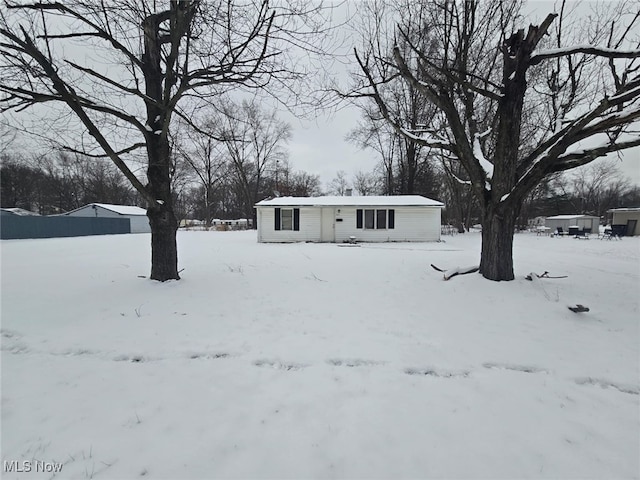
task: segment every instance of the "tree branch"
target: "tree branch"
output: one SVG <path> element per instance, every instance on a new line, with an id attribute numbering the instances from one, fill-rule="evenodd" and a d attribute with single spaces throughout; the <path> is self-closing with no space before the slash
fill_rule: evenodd
<path id="1" fill-rule="evenodd" d="M 573 46 L 572 47 L 543 50 L 533 53 L 530 60 L 530 65 L 536 65 L 544 60 L 554 58 L 572 55 L 580 53 L 596 56 L 615 59 L 616 58 L 636 58 L 640 57 L 640 50 L 623 50 L 585 45 Z"/>

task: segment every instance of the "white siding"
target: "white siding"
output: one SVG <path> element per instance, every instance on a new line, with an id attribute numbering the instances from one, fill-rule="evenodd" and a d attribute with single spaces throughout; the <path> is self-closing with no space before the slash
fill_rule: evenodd
<path id="1" fill-rule="evenodd" d="M 567 233 L 570 226 L 577 226 L 581 228 L 592 228 L 592 233 L 597 233 L 599 228 L 599 218 L 590 216 L 582 217 L 577 216 L 572 218 L 559 218 L 561 219 L 547 217 L 545 221 L 545 226 L 549 227 L 551 232 L 556 232 L 558 227 L 562 227 L 564 233 Z"/>
<path id="2" fill-rule="evenodd" d="M 258 219 L 258 242 L 267 242 L 317 242 L 321 242 L 321 209 L 310 207 L 300 207 L 300 231 L 286 230 L 275 230 L 275 207 L 263 207 L 257 209 Z"/>
<path id="3" fill-rule="evenodd" d="M 336 242 L 341 243 L 348 240 L 350 236 L 355 236 L 358 242 L 399 242 L 404 241 L 409 242 L 436 241 L 440 240 L 441 209 L 437 207 L 414 206 L 400 207 L 391 207 L 395 212 L 394 228 L 381 230 L 356 229 L 356 207 L 342 207 L 339 215 L 336 211 L 336 218 L 342 218 L 343 222 L 336 222 Z M 363 211 L 368 207 L 362 207 Z M 379 209 L 385 207 L 375 207 Z"/>
<path id="4" fill-rule="evenodd" d="M 636 211 L 626 211 L 615 212 L 614 210 L 613 215 L 612 224 L 622 224 L 626 225 L 629 220 L 636 220 L 637 222 L 634 232 L 627 232 L 627 236 L 636 235 L 640 235 L 640 212 Z"/>
<path id="5" fill-rule="evenodd" d="M 420 206 L 390 207 L 377 206 L 376 209 L 387 209 L 392 208 L 395 212 L 394 229 L 369 230 L 356 228 L 356 212 L 357 208 L 367 209 L 367 207 L 335 207 L 335 242 L 340 243 L 348 240 L 350 236 L 355 236 L 358 241 L 365 242 L 436 241 L 440 240 L 441 207 Z M 302 242 L 307 241 L 320 242 L 322 237 L 322 207 L 300 207 L 300 231 L 276 231 L 274 227 L 275 218 L 274 207 L 258 207 L 258 242 Z"/>

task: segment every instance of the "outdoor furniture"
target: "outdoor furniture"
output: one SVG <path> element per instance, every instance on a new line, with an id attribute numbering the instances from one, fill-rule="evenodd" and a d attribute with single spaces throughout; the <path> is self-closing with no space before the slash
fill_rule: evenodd
<path id="1" fill-rule="evenodd" d="M 615 233 L 616 232 L 620 230 L 621 229 L 617 229 L 615 230 L 611 227 L 606 227 L 603 232 L 602 236 L 598 237 L 602 240 L 604 239 L 608 240 L 612 240 L 614 238 L 618 240 L 620 240 L 621 239 L 619 234 Z M 626 227 L 626 224 L 622 226 Z"/>
<path id="2" fill-rule="evenodd" d="M 562 227 L 557 227 L 556 231 L 556 235 L 559 236 L 563 236 L 567 233 L 564 232 Z"/>
<path id="3" fill-rule="evenodd" d="M 627 224 L 613 224 L 615 225 L 611 225 L 611 233 L 613 236 L 622 237 L 626 235 L 627 228 Z"/>
<path id="4" fill-rule="evenodd" d="M 537 236 L 546 235 L 549 233 L 550 229 L 550 227 L 542 226 L 537 226 L 536 229 L 536 234 Z"/>
<path id="5" fill-rule="evenodd" d="M 568 235 L 573 237 L 577 237 L 579 235 L 580 229 L 578 226 L 570 226 L 569 228 Z"/>

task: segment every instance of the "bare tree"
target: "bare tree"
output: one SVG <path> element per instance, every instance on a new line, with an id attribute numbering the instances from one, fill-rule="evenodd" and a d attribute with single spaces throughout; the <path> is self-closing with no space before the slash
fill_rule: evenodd
<path id="1" fill-rule="evenodd" d="M 394 180 L 386 182 L 395 186 L 390 192 L 405 194 L 414 194 L 423 189 L 419 184 L 419 175 L 431 170 L 421 164 L 433 160 L 424 146 L 413 138 L 381 126 L 385 119 L 374 105 L 367 103 L 355 103 L 362 108 L 362 122 L 350 137 L 366 148 L 373 148 L 382 154 L 383 162 L 390 166 L 395 162 Z M 393 36 L 391 20 L 402 16 L 405 11 L 403 2 L 389 3 L 375 2 L 364 2 L 360 8 L 360 23 L 358 27 L 364 40 L 363 52 L 366 57 L 384 59 L 367 67 L 375 71 L 374 75 L 380 78 L 391 78 L 394 74 L 390 60 L 391 48 L 387 43 L 389 38 Z M 429 123 L 437 110 L 422 91 L 409 82 L 386 82 L 376 86 L 386 101 L 386 107 L 396 119 L 412 131 L 417 131 Z M 418 58 L 410 53 L 412 46 L 421 50 L 430 50 L 430 38 L 419 24 L 406 23 L 405 33 L 407 38 L 396 38 L 395 44 L 409 65 L 418 72 Z M 392 151 L 395 156 L 392 160 L 384 158 Z M 382 140 L 387 144 L 382 147 L 377 144 Z M 363 73 L 353 72 L 356 79 Z"/>
<path id="2" fill-rule="evenodd" d="M 353 184 L 359 195 L 364 196 L 375 195 L 379 193 L 380 189 L 380 185 L 379 178 L 372 172 L 367 172 L 359 171 L 354 174 L 354 180 Z"/>
<path id="3" fill-rule="evenodd" d="M 336 177 L 332 179 L 328 186 L 328 194 L 333 195 L 341 196 L 346 195 L 347 191 L 350 187 L 350 185 L 347 179 L 347 175 L 345 171 L 341 170 L 336 173 Z"/>
<path id="4" fill-rule="evenodd" d="M 630 187 L 629 183 L 624 177 L 617 164 L 615 159 L 606 159 L 605 161 L 595 162 L 584 167 L 576 170 L 568 177 L 568 189 L 563 187 L 563 193 L 568 193 L 575 212 L 583 214 L 590 214 L 603 217 L 609 208 L 617 207 L 616 203 Z"/>
<path id="5" fill-rule="evenodd" d="M 225 145 L 211 136 L 202 134 L 189 129 L 186 125 L 183 132 L 184 141 L 178 142 L 176 146 L 179 156 L 189 166 L 195 177 L 201 193 L 205 226 L 207 228 L 211 227 L 214 211 L 214 196 L 216 188 L 222 183 L 227 170 L 228 157 Z"/>
<path id="6" fill-rule="evenodd" d="M 378 116 L 371 113 L 370 109 L 363 109 L 363 118 L 356 128 L 349 132 L 346 139 L 363 149 L 370 149 L 377 153 L 379 157 L 379 164 L 384 178 L 383 185 L 383 194 L 390 195 L 396 192 L 395 174 L 396 158 L 399 145 L 400 135 L 386 123 L 378 120 Z"/>
<path id="7" fill-rule="evenodd" d="M 302 171 L 294 171 L 289 161 L 286 159 L 277 162 L 274 169 L 268 172 L 270 175 L 265 184 L 271 182 L 271 187 L 267 187 L 267 191 L 274 192 L 275 195 L 288 196 L 317 196 L 321 195 L 321 184 L 319 176 Z"/>
<path id="8" fill-rule="evenodd" d="M 480 273 L 490 280 L 513 280 L 513 232 L 520 209 L 528 194 L 549 175 L 584 165 L 601 156 L 640 145 L 640 136 L 632 126 L 640 116 L 640 79 L 637 60 L 640 55 L 638 40 L 630 37 L 640 21 L 640 15 L 634 3 L 621 3 L 600 12 L 583 24 L 566 25 L 564 1 L 558 13 L 549 14 L 538 26 L 531 25 L 526 31 L 517 27 L 521 20 L 519 2 L 504 2 L 497 0 L 456 2 L 448 0 L 405 0 L 405 10 L 412 13 L 399 20 L 392 61 L 356 53 L 356 59 L 364 76 L 359 93 L 373 100 L 384 118 L 400 133 L 426 147 L 439 150 L 462 164 L 481 210 L 482 238 Z M 380 86 L 395 81 L 406 82 L 422 93 L 437 109 L 429 126 L 414 129 L 388 107 L 390 101 Z M 422 29 L 430 41 L 416 44 L 411 35 L 411 27 Z M 372 66 L 382 62 L 391 66 L 392 74 L 382 78 Z M 400 45 L 400 40 L 410 46 L 409 54 Z M 555 34 L 547 37 L 555 23 Z"/>
<path id="9" fill-rule="evenodd" d="M 268 170 L 275 170 L 277 162 L 286 161 L 287 153 L 285 146 L 291 136 L 291 128 L 289 124 L 279 119 L 276 110 L 267 111 L 261 107 L 257 97 L 249 101 L 245 100 L 239 105 L 231 101 L 226 102 L 218 115 L 210 119 L 209 123 L 212 135 L 222 140 L 239 188 L 245 217 L 254 219 L 253 226 L 257 224 L 255 220 L 256 213 L 254 207 L 257 202 L 264 186 L 264 181 Z"/>
<path id="10" fill-rule="evenodd" d="M 89 155 L 109 157 L 146 202 L 151 229 L 151 280 L 179 279 L 176 241 L 177 221 L 171 184 L 174 161 L 171 154 L 170 132 L 175 115 L 190 122 L 192 109 L 204 102 L 215 102 L 222 92 L 240 88 L 263 89 L 268 86 L 283 87 L 279 99 L 286 101 L 285 91 L 295 96 L 300 91 L 293 82 L 302 78 L 311 64 L 292 60 L 297 51 L 318 52 L 322 50 L 323 6 L 302 0 L 285 2 L 272 9 L 268 0 L 194 0 L 98 2 L 72 0 L 68 2 L 8 2 L 0 14 L 0 86 L 2 111 L 18 112 L 37 106 L 62 105 L 79 123 L 84 131 L 75 135 L 68 132 L 69 148 Z M 146 156 L 146 180 L 140 180 L 128 162 L 138 150 Z M 67 126 L 70 118 L 60 117 Z M 49 134 L 61 136 L 61 130 Z"/>

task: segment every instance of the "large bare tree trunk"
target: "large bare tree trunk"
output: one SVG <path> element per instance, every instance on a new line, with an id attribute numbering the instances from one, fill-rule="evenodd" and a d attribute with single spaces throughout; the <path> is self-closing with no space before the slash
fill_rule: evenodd
<path id="1" fill-rule="evenodd" d="M 151 228 L 151 247 L 152 254 L 151 279 L 162 281 L 179 279 L 176 236 L 178 227 L 178 222 L 174 212 L 171 185 L 170 171 L 171 163 L 169 143 L 159 135 L 155 145 L 149 145 L 149 163 L 147 174 L 149 182 L 148 187 L 157 201 L 148 206 L 147 213 Z"/>
<path id="2" fill-rule="evenodd" d="M 480 272 L 485 278 L 497 281 L 514 279 L 513 256 L 513 238 L 517 211 L 512 208 L 497 213 L 490 205 L 483 211 L 482 226 L 482 240 Z"/>
<path id="3" fill-rule="evenodd" d="M 147 187 L 155 201 L 148 205 L 147 214 L 150 223 L 152 238 L 152 254 L 151 279 L 161 281 L 179 280 L 176 236 L 178 224 L 173 207 L 173 198 L 171 190 L 171 150 L 166 125 L 171 110 L 165 105 L 170 101 L 164 97 L 164 81 L 169 85 L 176 83 L 170 71 L 163 72 L 161 55 L 163 40 L 160 35 L 160 25 L 165 15 L 153 14 L 145 18 L 144 27 L 145 52 L 142 59 L 145 76 L 145 89 L 147 96 L 154 101 L 146 101 L 147 124 L 151 129 L 146 135 L 148 158 L 147 178 L 149 182 Z M 172 12 L 176 7 L 172 4 Z"/>
<path id="4" fill-rule="evenodd" d="M 178 224 L 177 220 L 171 208 L 167 208 L 163 206 L 158 205 L 149 208 L 147 212 L 152 232 L 151 245 L 152 243 L 152 261 L 151 274 L 150 279 L 155 280 L 164 281 L 174 279 L 179 279 L 177 259 L 177 248 L 176 235 Z"/>

